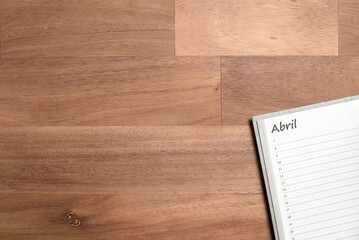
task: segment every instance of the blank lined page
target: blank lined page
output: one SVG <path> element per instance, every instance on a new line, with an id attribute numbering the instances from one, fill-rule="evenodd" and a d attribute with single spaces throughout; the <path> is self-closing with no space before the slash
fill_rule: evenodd
<path id="1" fill-rule="evenodd" d="M 267 140 L 266 156 L 271 158 L 265 160 L 269 177 L 274 207 L 280 235 L 290 240 L 323 239 L 327 240 L 334 239 L 344 239 L 348 240 L 359 239 L 359 99 L 346 102 L 264 119 L 264 129 Z"/>

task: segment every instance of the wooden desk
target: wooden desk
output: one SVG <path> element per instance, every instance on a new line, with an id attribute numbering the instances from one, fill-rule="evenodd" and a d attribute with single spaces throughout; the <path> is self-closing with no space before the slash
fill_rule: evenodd
<path id="1" fill-rule="evenodd" d="M 180 0 L 148 0 L 132 1 L 90 0 L 85 2 L 70 0 L 51 1 L 39 0 L 0 0 L 1 31 L 0 76 L 0 239 L 131 239 L 142 240 L 165 239 L 212 239 L 216 240 L 245 239 L 272 239 L 270 222 L 250 120 L 252 116 L 323 101 L 359 94 L 359 9 L 359 3 L 354 0 L 289 1 L 209 0 L 200 1 Z"/>

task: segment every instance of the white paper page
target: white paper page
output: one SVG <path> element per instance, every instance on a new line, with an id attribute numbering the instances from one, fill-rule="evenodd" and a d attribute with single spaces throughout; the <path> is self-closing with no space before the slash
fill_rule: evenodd
<path id="1" fill-rule="evenodd" d="M 286 240 L 302 240 L 311 239 L 318 240 L 343 239 L 348 240 L 359 239 L 359 99 L 346 102 L 308 110 L 265 119 L 264 126 L 268 143 L 268 148 L 270 159 L 266 159 L 267 168 L 274 179 L 275 187 L 273 195 L 278 196 L 278 202 L 274 209 L 280 209 L 279 215 L 282 219 L 284 236 Z M 287 127 L 282 124 L 293 123 Z M 275 130 L 275 124 L 279 131 Z"/>

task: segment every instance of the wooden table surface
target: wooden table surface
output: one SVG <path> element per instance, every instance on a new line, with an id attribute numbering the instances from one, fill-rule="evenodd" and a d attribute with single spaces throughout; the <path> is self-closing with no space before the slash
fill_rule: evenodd
<path id="1" fill-rule="evenodd" d="M 359 0 L 353 0 L 143 0 L 57 0 L 0 0 L 0 235 L 0 239 L 129 239 L 138 240 L 183 239 L 216 240 L 273 239 L 260 168 L 250 121 L 252 116 L 338 98 L 359 94 Z"/>

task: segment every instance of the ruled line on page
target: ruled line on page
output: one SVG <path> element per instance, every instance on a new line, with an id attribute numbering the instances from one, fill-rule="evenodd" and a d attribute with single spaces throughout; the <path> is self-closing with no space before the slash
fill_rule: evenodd
<path id="1" fill-rule="evenodd" d="M 291 214 L 302 212 L 315 209 L 318 208 L 331 205 L 335 205 L 336 204 L 345 202 L 353 200 L 359 199 L 359 197 L 354 198 L 345 200 L 332 203 L 328 204 L 322 205 L 319 206 L 306 209 L 293 212 L 288 212 Z"/>
<path id="2" fill-rule="evenodd" d="M 352 230 L 357 229 L 359 229 L 359 227 L 355 227 L 355 228 L 348 229 L 334 232 L 330 233 L 317 236 L 311 237 L 304 240 L 309 240 L 315 238 L 326 236 L 334 234 L 343 232 Z"/>
<path id="3" fill-rule="evenodd" d="M 341 240 L 350 238 L 359 236 L 359 234 L 355 234 L 357 235 L 353 235 L 342 238 L 337 239 L 337 240 Z"/>
<path id="4" fill-rule="evenodd" d="M 309 223 L 293 227 L 293 229 L 296 228 L 298 228 L 306 226 L 313 225 L 315 224 L 324 222 L 334 220 L 341 218 L 348 217 L 352 216 L 357 215 L 359 214 L 359 212 L 357 212 L 352 214 L 336 217 L 332 218 L 319 221 Z"/>
<path id="5" fill-rule="evenodd" d="M 359 206 L 359 204 L 357 205 L 352 206 L 339 209 L 329 211 L 321 213 L 315 214 L 308 216 L 303 217 L 291 220 L 288 222 L 294 222 L 299 220 L 303 220 L 304 219 L 318 216 L 329 213 L 336 212 L 352 208 L 357 207 Z"/>
<path id="6" fill-rule="evenodd" d="M 322 170 L 312 172 L 299 175 L 291 177 L 285 178 L 282 180 L 287 180 L 300 177 L 305 176 L 312 174 L 318 173 L 320 172 L 324 172 L 330 170 L 341 168 L 349 166 L 358 165 L 359 163 L 358 161 L 358 163 L 348 164 L 343 166 L 330 168 Z"/>
<path id="7" fill-rule="evenodd" d="M 359 134 L 355 135 L 354 135 L 341 138 L 329 140 L 322 142 L 315 143 L 306 145 L 293 148 L 283 150 L 279 151 L 276 151 L 276 153 L 279 153 L 288 151 L 292 150 L 296 150 L 300 148 L 312 146 L 325 143 L 331 142 L 339 140 L 341 140 L 353 137 L 359 136 Z"/>
<path id="8" fill-rule="evenodd" d="M 327 157 L 329 156 L 336 155 L 340 154 L 354 151 L 359 150 L 359 148 L 354 148 L 356 149 L 352 149 L 340 152 L 324 155 L 316 157 L 308 158 L 309 159 L 299 160 L 294 162 L 281 164 L 281 166 L 285 166 L 294 164 L 299 163 L 300 163 L 311 160 L 319 158 Z"/>
<path id="9" fill-rule="evenodd" d="M 290 200 L 298 198 L 307 196 L 315 194 L 324 192 L 334 190 L 343 188 L 356 185 L 359 185 L 359 182 L 355 183 L 346 185 L 333 188 L 320 191 L 316 191 L 311 193 L 306 194 L 297 196 L 295 197 L 289 198 L 286 200 Z"/>
<path id="10" fill-rule="evenodd" d="M 336 159 L 332 161 L 322 163 L 318 164 L 311 165 L 299 168 L 297 168 L 281 172 L 282 173 L 286 173 L 295 171 L 300 170 L 307 168 L 323 165 L 330 163 L 343 161 L 344 160 L 350 159 L 354 158 L 359 157 L 359 155 L 354 156 L 341 159 Z M 280 166 L 282 166 L 281 164 Z"/>
<path id="11" fill-rule="evenodd" d="M 347 180 L 352 179 L 359 178 L 359 174 L 358 176 L 352 177 L 347 178 L 334 181 L 330 182 L 328 182 L 324 183 L 311 186 L 298 189 L 297 189 L 290 191 L 286 191 L 287 194 L 290 193 L 298 191 L 303 190 L 310 188 L 321 186 L 329 184 L 338 182 Z M 284 184 L 283 187 L 285 186 Z"/>
<path id="12" fill-rule="evenodd" d="M 334 225 L 321 228 L 315 229 L 308 231 L 300 233 L 295 234 L 292 236 L 297 236 L 299 235 L 306 234 L 308 233 L 317 231 L 330 228 L 344 225 L 351 223 L 358 222 L 359 220 L 354 220 L 356 221 L 352 221 L 339 224 Z"/>
<path id="13" fill-rule="evenodd" d="M 345 172 L 343 172 L 335 174 L 329 175 L 322 177 L 320 177 L 309 179 L 302 181 L 286 185 L 283 186 L 288 186 L 286 187 L 299 184 L 310 181 L 326 178 L 335 176 L 344 174 L 349 173 L 350 173 L 354 172 L 359 171 L 359 168 L 357 169 Z"/>
<path id="14" fill-rule="evenodd" d="M 340 145 L 333 147 L 326 148 L 318 150 L 307 152 L 302 153 L 290 156 L 279 158 L 277 158 L 277 160 L 281 160 L 290 158 L 304 155 L 313 153 L 318 152 L 324 151 L 327 150 L 336 148 L 346 146 L 357 144 L 359 143 L 359 142 L 353 142 L 355 143 L 343 144 L 345 145 Z"/>
<path id="15" fill-rule="evenodd" d="M 307 203 L 316 201 L 326 199 L 333 197 L 335 197 L 351 193 L 355 192 L 359 192 L 359 190 L 353 190 L 355 191 L 351 191 L 339 194 L 329 196 L 315 199 L 310 200 L 306 201 L 293 204 L 289 205 L 288 207 L 296 206 L 299 205 Z"/>
<path id="16" fill-rule="evenodd" d="M 286 144 L 300 141 L 314 138 L 330 135 L 343 132 L 359 129 L 359 127 L 355 127 L 357 128 L 348 129 L 334 132 L 330 133 L 323 134 L 310 137 L 306 138 L 299 139 L 290 141 L 277 144 L 274 145 L 277 146 Z"/>

